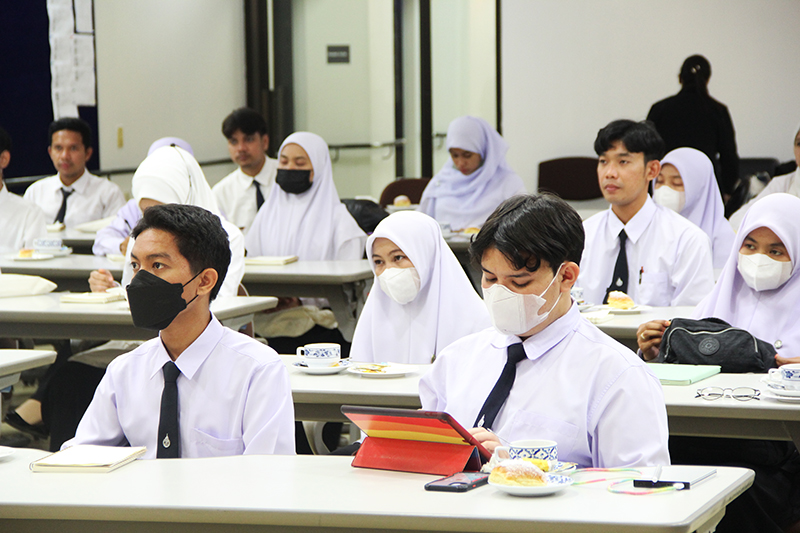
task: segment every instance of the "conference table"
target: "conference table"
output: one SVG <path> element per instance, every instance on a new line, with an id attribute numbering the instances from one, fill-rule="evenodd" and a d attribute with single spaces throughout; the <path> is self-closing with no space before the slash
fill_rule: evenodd
<path id="1" fill-rule="evenodd" d="M 637 351 L 636 337 L 639 325 L 652 320 L 669 320 L 675 318 L 691 318 L 695 306 L 658 307 L 642 306 L 643 310 L 637 313 L 626 313 L 620 314 L 610 313 L 602 322 L 596 323 L 597 327 L 608 335 Z M 583 315 L 590 315 L 597 306 L 583 311 Z"/>
<path id="2" fill-rule="evenodd" d="M 55 361 L 56 355 L 56 351 L 45 350 L 0 349 L 0 391 L 5 389 L 17 383 L 23 371 L 51 364 Z M 5 413 L 2 407 L 2 395 L 0 395 L 0 413 Z"/>
<path id="3" fill-rule="evenodd" d="M 368 260 L 347 261 L 300 261 L 280 266 L 270 266 L 246 264 L 242 282 L 250 295 L 267 296 L 320 298 L 327 299 L 339 325 L 339 329 L 347 340 L 351 340 L 357 319 L 362 309 L 373 278 L 373 274 Z M 118 281 L 122 276 L 123 264 L 101 256 L 73 254 L 67 256 L 38 261 L 22 261 L 6 256 L 0 258 L 0 273 L 33 275 L 43 277 L 52 281 L 63 291 L 85 292 L 89 290 L 88 279 L 90 273 L 101 268 L 109 270 Z"/>
<path id="4" fill-rule="evenodd" d="M 145 340 L 156 336 L 156 332 L 134 327 L 127 302 L 121 301 L 103 304 L 65 303 L 60 302 L 61 293 L 51 293 L 43 295 L 5 298 L 0 298 L 0 338 L 23 338 L 46 339 L 69 338 L 97 340 L 113 339 L 136 340 Z M 273 308 L 277 305 L 277 297 L 218 297 L 211 304 L 211 310 L 222 323 L 235 329 L 251 320 L 254 313 Z"/>
<path id="5" fill-rule="evenodd" d="M 73 248 L 73 253 L 80 254 L 92 254 L 92 249 L 96 235 L 96 232 L 85 232 L 71 228 L 67 228 L 61 232 L 48 233 L 48 237 L 61 238 L 63 245 Z"/>
<path id="6" fill-rule="evenodd" d="M 467 532 L 492 531 L 535 533 L 557 531 L 565 533 L 685 532 L 713 530 L 730 503 L 753 483 L 753 471 L 741 468 L 719 467 L 716 475 L 688 490 L 641 496 L 610 493 L 602 483 L 570 487 L 552 496 L 528 498 L 513 497 L 486 485 L 466 493 L 426 492 L 423 485 L 439 476 L 354 468 L 348 456 L 270 456 L 262 455 L 191 459 L 138 460 L 108 474 L 62 473 L 33 473 L 27 465 L 47 454 L 39 450 L 20 449 L 0 462 L 0 530 L 18 533 L 47 530 L 65 533 L 91 531 L 146 532 L 150 533 L 279 531 L 284 532 L 406 531 Z M 643 476 L 652 475 L 652 469 L 642 468 Z"/>
<path id="7" fill-rule="evenodd" d="M 670 435 L 764 439 L 792 441 L 800 447 L 800 402 L 793 401 L 789 403 L 768 397 L 767 385 L 761 382 L 765 374 L 720 374 L 690 385 L 663 385 Z M 421 407 L 418 391 L 420 379 L 431 365 L 418 365 L 414 371 L 402 377 L 380 379 L 360 376 L 345 371 L 332 375 L 306 375 L 292 365 L 300 359 L 296 356 L 281 355 L 289 371 L 297 419 L 309 421 L 347 421 L 340 411 L 341 405 L 359 405 L 416 409 Z M 762 392 L 761 400 L 739 401 L 728 397 L 712 401 L 696 398 L 696 390 L 709 386 L 729 388 L 742 386 L 755 388 Z"/>

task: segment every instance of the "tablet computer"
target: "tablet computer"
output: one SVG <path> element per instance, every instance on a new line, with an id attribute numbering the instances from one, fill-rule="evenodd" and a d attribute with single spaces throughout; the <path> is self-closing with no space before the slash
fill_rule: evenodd
<path id="1" fill-rule="evenodd" d="M 465 445 L 477 448 L 481 458 L 481 462 L 487 462 L 493 455 L 485 448 L 462 426 L 450 415 L 446 412 L 345 405 L 341 407 L 341 412 L 369 437 Z"/>

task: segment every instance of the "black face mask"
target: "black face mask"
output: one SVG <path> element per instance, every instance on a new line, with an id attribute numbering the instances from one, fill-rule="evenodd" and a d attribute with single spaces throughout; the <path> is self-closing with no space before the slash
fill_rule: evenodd
<path id="1" fill-rule="evenodd" d="M 175 283 L 170 283 L 144 270 L 140 270 L 127 287 L 128 300 L 134 325 L 139 328 L 158 331 L 166 329 L 181 311 L 185 309 L 197 296 L 187 303 L 182 297 L 183 288 L 196 278 L 200 272 L 185 284 Z"/>
<path id="2" fill-rule="evenodd" d="M 308 191 L 312 184 L 310 177 L 311 171 L 298 169 L 297 170 L 283 169 L 277 169 L 276 181 L 281 188 L 286 192 L 290 194 L 298 194 Z"/>

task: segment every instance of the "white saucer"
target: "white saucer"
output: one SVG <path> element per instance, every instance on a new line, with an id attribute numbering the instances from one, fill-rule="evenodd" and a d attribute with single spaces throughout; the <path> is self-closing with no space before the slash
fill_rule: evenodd
<path id="1" fill-rule="evenodd" d="M 364 377 L 377 378 L 386 378 L 399 377 L 417 371 L 417 365 L 411 365 L 388 363 L 354 363 L 348 368 L 348 372 Z"/>
<path id="2" fill-rule="evenodd" d="M 790 403 L 800 403 L 800 397 L 788 396 L 777 394 L 777 391 L 771 389 L 764 391 L 762 397 L 769 399 L 776 400 L 781 402 Z"/>
<path id="3" fill-rule="evenodd" d="M 51 255 L 54 257 L 65 257 L 73 253 L 73 249 L 69 247 L 63 247 L 61 248 L 49 248 L 37 249 L 34 253 L 40 254 Z"/>
<path id="4" fill-rule="evenodd" d="M 15 448 L 3 446 L 0 446 L 0 458 L 3 458 L 11 455 L 15 452 Z"/>
<path id="5" fill-rule="evenodd" d="M 54 258 L 54 254 L 50 254 L 38 253 L 34 252 L 31 256 L 27 257 L 21 257 L 18 255 L 13 255 L 7 256 L 11 259 L 18 261 L 39 261 L 46 260 Z"/>
<path id="6" fill-rule="evenodd" d="M 514 496 L 543 496 L 553 494 L 564 490 L 573 484 L 574 480 L 568 476 L 553 474 L 545 474 L 547 484 L 542 486 L 535 486 L 529 487 L 504 485 L 495 483 L 489 481 L 490 485 L 501 491 Z"/>
<path id="7" fill-rule="evenodd" d="M 769 387 L 769 392 L 781 397 L 800 398 L 800 391 L 796 390 L 787 390 L 783 388 L 783 385 L 776 381 L 771 380 L 767 377 L 765 377 L 760 380 L 764 383 Z"/>
<path id="8" fill-rule="evenodd" d="M 310 367 L 301 362 L 294 362 L 293 366 L 302 372 L 311 375 L 329 375 L 338 373 L 349 367 L 349 360 L 340 360 L 338 363 L 332 366 L 322 367 Z"/>
<path id="9" fill-rule="evenodd" d="M 653 307 L 646 305 L 636 305 L 629 309 L 617 309 L 605 304 L 606 305 L 597 306 L 599 310 L 606 310 L 613 314 L 626 315 L 638 314 L 642 312 L 651 310 Z"/>

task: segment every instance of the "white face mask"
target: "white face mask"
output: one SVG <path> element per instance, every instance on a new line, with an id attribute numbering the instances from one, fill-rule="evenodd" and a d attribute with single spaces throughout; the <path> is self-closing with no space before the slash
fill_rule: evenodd
<path id="1" fill-rule="evenodd" d="M 420 278 L 416 268 L 412 267 L 406 268 L 400 268 L 395 267 L 388 268 L 377 277 L 381 288 L 390 298 L 401 305 L 405 305 L 414 299 L 420 291 Z"/>
<path id="2" fill-rule="evenodd" d="M 776 289 L 785 283 L 792 276 L 793 264 L 790 262 L 785 262 L 777 261 L 764 254 L 756 253 L 758 254 L 744 255 L 740 251 L 738 261 L 738 270 L 747 285 L 756 291 L 760 291 Z"/>
<path id="3" fill-rule="evenodd" d="M 484 301 L 493 324 L 497 330 L 506 335 L 522 335 L 544 322 L 558 302 L 561 296 L 561 292 L 551 309 L 540 316 L 539 312 L 546 302 L 544 295 L 550 288 L 558 276 L 558 271 L 547 287 L 540 295 L 530 294 L 519 294 L 498 283 L 483 289 Z"/>
<path id="4" fill-rule="evenodd" d="M 685 196 L 685 191 L 678 191 L 666 185 L 662 185 L 654 190 L 653 198 L 656 203 L 672 210 L 678 213 L 684 208 L 686 199 Z"/>

